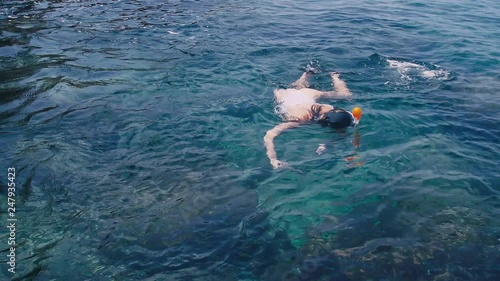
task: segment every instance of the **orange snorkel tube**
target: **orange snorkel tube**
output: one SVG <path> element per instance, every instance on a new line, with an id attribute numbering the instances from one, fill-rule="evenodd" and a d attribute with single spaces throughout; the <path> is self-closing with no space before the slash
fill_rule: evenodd
<path id="1" fill-rule="evenodd" d="M 353 117 L 359 122 L 360 118 L 361 120 L 362 113 L 362 109 L 359 107 L 355 107 L 354 109 L 353 107 L 352 113 Z"/>

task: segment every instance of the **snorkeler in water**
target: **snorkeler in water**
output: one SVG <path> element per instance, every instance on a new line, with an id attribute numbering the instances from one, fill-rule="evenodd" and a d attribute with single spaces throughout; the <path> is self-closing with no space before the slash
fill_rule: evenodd
<path id="1" fill-rule="evenodd" d="M 344 82 L 339 78 L 340 74 L 337 72 L 331 72 L 330 75 L 332 79 L 334 90 L 325 92 L 308 88 L 308 78 L 311 72 L 304 72 L 298 80 L 291 84 L 291 88 L 285 89 L 275 89 L 274 93 L 277 104 L 277 111 L 282 114 L 284 122 L 267 131 L 264 137 L 265 146 L 267 150 L 267 155 L 274 169 L 287 166 L 287 163 L 278 160 L 274 146 L 273 140 L 284 131 L 298 126 L 304 123 L 314 121 L 324 126 L 329 126 L 336 129 L 339 129 L 356 126 L 361 118 L 362 113 L 361 108 L 357 107 L 350 112 L 327 104 L 320 104 L 315 101 L 321 98 L 347 97 L 352 95 Z"/>

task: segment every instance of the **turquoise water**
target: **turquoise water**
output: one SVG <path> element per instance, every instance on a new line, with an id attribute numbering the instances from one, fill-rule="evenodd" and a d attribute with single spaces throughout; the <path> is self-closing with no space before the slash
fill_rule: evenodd
<path id="1" fill-rule="evenodd" d="M 98 1 L 7 1 L 0 4 L 0 140 L 2 167 L 0 220 L 7 222 L 7 167 L 16 167 L 16 274 L 11 274 L 3 261 L 0 276 L 20 280 L 497 280 L 500 276 L 500 162 L 500 129 L 499 4 L 495 1 L 375 1 L 226 1 Z M 274 112 L 272 90 L 295 81 L 308 65 L 320 71 L 311 78 L 311 87 L 326 90 L 331 88 L 328 71 L 338 70 L 353 93 L 352 99 L 322 101 L 345 108 L 362 107 L 364 114 L 359 127 L 337 133 L 310 123 L 276 138 L 277 156 L 290 164 L 291 169 L 273 170 L 266 157 L 262 136 L 281 120 Z M 0 249 L 6 262 L 8 231 L 0 232 Z M 321 156 L 315 152 L 321 142 L 328 148 Z"/>

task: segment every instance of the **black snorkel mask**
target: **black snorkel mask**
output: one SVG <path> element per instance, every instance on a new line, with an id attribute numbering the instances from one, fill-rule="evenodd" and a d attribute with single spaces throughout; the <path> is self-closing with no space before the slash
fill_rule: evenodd
<path id="1" fill-rule="evenodd" d="M 353 115 L 349 112 L 343 109 L 333 109 L 326 113 L 321 116 L 317 121 L 317 122 L 323 126 L 327 126 L 331 127 L 335 129 L 342 129 L 353 126 L 358 125 Z"/>

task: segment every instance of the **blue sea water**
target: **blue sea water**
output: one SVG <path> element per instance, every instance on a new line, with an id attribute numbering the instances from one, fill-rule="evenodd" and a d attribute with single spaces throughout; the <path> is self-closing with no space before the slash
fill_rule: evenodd
<path id="1" fill-rule="evenodd" d="M 395 0 L 307 1 L 273 0 L 243 1 L 101 1 L 3 1 L 0 5 L 0 90 L 1 222 L 7 224 L 7 167 L 16 168 L 16 274 L 8 272 L 8 228 L 0 231 L 1 279 L 26 280 L 500 280 L 500 95 L 500 6 L 495 0 L 463 1 L 405 1 Z M 275 139 L 279 159 L 289 162 L 291 169 L 273 170 L 266 156 L 262 138 L 267 131 L 282 121 L 274 112 L 273 89 L 286 87 L 311 66 L 318 71 L 311 79 L 311 88 L 331 90 L 328 71 L 339 71 L 353 93 L 353 98 L 321 101 L 345 108 L 363 107 L 363 117 L 358 127 L 340 133 L 311 123 L 289 131 Z M 315 151 L 321 142 L 327 150 L 319 156 Z"/>

